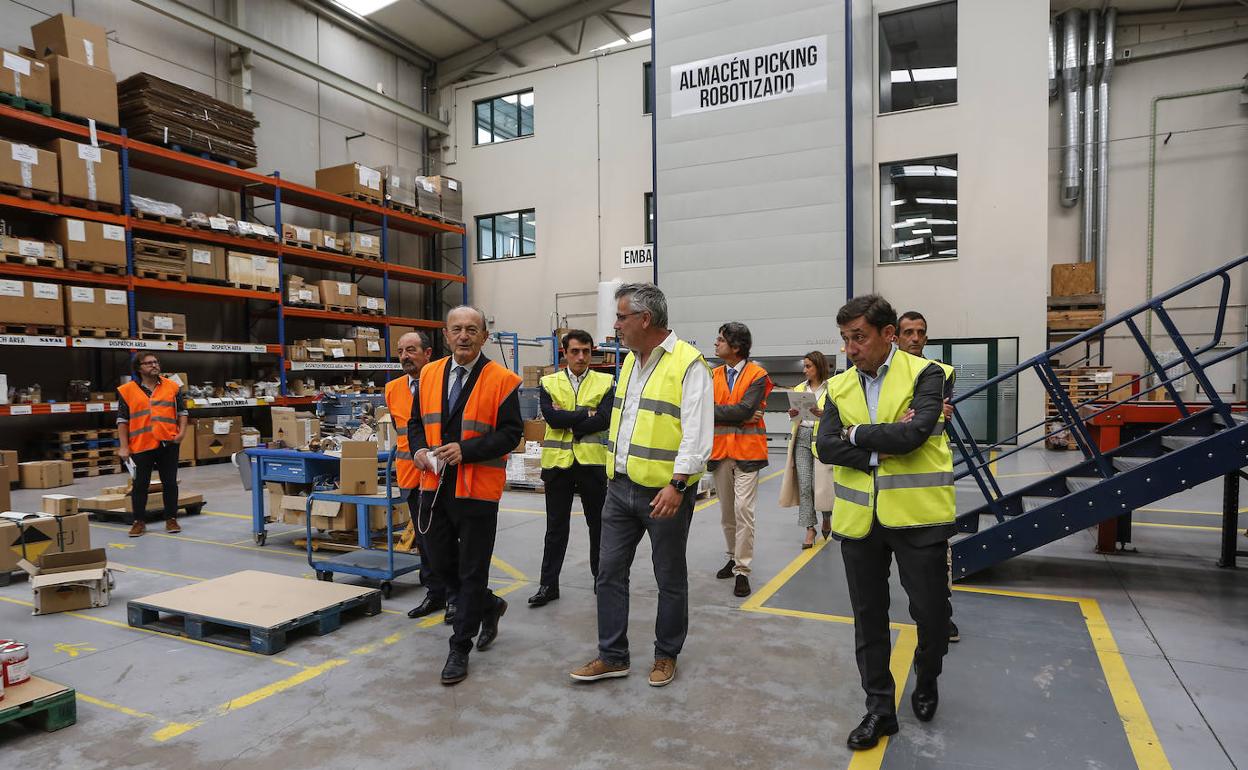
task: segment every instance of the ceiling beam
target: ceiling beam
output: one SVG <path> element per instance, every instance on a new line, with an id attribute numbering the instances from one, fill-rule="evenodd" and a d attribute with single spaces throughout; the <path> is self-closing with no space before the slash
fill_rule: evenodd
<path id="1" fill-rule="evenodd" d="M 497 0 L 514 13 L 519 16 L 527 23 L 532 23 L 536 20 L 509 0 Z M 563 40 L 553 32 L 546 37 L 557 44 L 572 56 L 575 52 L 568 43 Z"/>
<path id="2" fill-rule="evenodd" d="M 480 43 L 486 42 L 485 38 L 451 15 L 426 0 L 416 0 L 417 4 L 426 9 Z M 524 66 L 523 62 L 511 55 L 501 52 L 501 56 L 510 63 L 519 68 Z"/>
<path id="3" fill-rule="evenodd" d="M 598 14 L 598 18 L 625 41 L 627 42 L 631 41 L 630 33 L 627 32 L 607 14 Z"/>
<path id="4" fill-rule="evenodd" d="M 447 58 L 439 66 L 438 86 L 443 87 L 458 80 L 486 59 L 545 36 L 555 31 L 604 12 L 619 4 L 622 0 L 581 0 L 537 19 L 533 23 L 504 34 Z"/>
<path id="5" fill-rule="evenodd" d="M 579 55 L 583 46 L 585 29 L 586 29 L 587 19 L 582 19 L 579 23 L 579 29 L 575 51 L 573 55 Z"/>
<path id="6" fill-rule="evenodd" d="M 317 63 L 175 0 L 132 0 L 141 5 L 229 43 L 251 50 L 252 54 L 268 60 L 397 116 L 424 126 L 444 135 L 449 132 L 449 124 L 345 77 Z"/>
<path id="7" fill-rule="evenodd" d="M 314 14 L 346 28 L 355 34 L 422 69 L 429 70 L 433 68 L 436 58 L 410 41 L 347 9 L 334 0 L 293 0 L 297 5 Z"/>
<path id="8" fill-rule="evenodd" d="M 652 17 L 647 13 L 641 13 L 614 9 L 607 12 L 607 14 L 648 20 Z"/>

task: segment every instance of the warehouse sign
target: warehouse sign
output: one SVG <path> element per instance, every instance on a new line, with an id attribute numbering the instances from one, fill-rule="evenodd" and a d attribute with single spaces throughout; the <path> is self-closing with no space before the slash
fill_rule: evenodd
<path id="1" fill-rule="evenodd" d="M 621 268 L 652 267 L 654 263 L 653 254 L 653 246 L 650 244 L 640 246 L 628 247 L 622 247 Z"/>
<path id="2" fill-rule="evenodd" d="M 671 67 L 671 117 L 794 96 L 827 92 L 827 36 L 823 35 L 677 65 Z"/>

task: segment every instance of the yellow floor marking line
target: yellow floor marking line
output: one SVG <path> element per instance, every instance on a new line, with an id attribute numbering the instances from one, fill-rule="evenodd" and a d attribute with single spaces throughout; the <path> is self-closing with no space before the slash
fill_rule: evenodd
<path id="1" fill-rule="evenodd" d="M 524 582 L 528 582 L 528 577 L 522 572 L 507 562 L 495 555 L 491 560 L 491 564 L 504 572 L 517 581 Z"/>
<path id="2" fill-rule="evenodd" d="M 179 734 L 192 726 L 186 723 L 168 722 L 153 715 L 87 695 L 77 691 L 76 696 L 79 701 L 136 718 L 155 721 L 164 725 L 158 733 L 169 732 L 175 734 Z"/>
<path id="3" fill-rule="evenodd" d="M 253 517 L 249 514 L 241 514 L 229 512 L 224 512 L 201 510 L 201 515 L 205 515 L 229 518 L 247 520 L 251 520 Z"/>
<path id="4" fill-rule="evenodd" d="M 1155 512 L 1164 513 L 1187 514 L 1205 515 L 1221 517 L 1224 514 L 1220 511 L 1213 511 L 1189 509 L 1153 508 L 1148 507 L 1136 509 L 1139 512 Z M 1248 509 L 1240 509 L 1238 513 L 1245 513 Z"/>
<path id="5" fill-rule="evenodd" d="M 192 537 L 184 534 L 169 534 L 158 532 L 147 532 L 143 537 L 155 537 L 168 538 L 179 541 L 188 542 L 253 551 L 261 553 L 277 554 L 299 558 L 305 558 L 303 551 L 297 552 L 286 551 L 210 540 Z M 128 528 L 92 522 L 91 526 L 117 532 L 129 532 Z"/>
<path id="6" fill-rule="evenodd" d="M 188 575 L 151 568 L 122 564 L 110 560 L 110 566 L 114 566 L 119 568 L 124 571 L 134 571 L 155 574 L 170 577 L 195 581 L 201 581 L 206 580 L 206 578 Z"/>
<path id="7" fill-rule="evenodd" d="M 54 645 L 54 651 L 67 654 L 71 658 L 75 658 L 84 653 L 93 652 L 97 652 L 98 648 L 90 647 L 86 642 L 80 643 L 58 643 Z"/>
<path id="8" fill-rule="evenodd" d="M 266 535 L 269 540 L 288 535 L 299 533 L 306 533 L 306 528 L 302 528 L 293 529 L 278 533 L 271 532 L 266 530 Z M 241 540 L 231 542 L 230 545 L 242 545 L 254 542 L 254 535 Z"/>
<path id="9" fill-rule="evenodd" d="M 1162 528 L 1194 530 L 1200 530 L 1217 532 L 1221 532 L 1223 528 L 1219 527 L 1196 525 L 1187 525 L 1147 522 L 1134 521 L 1131 526 L 1153 527 Z"/>
<path id="10" fill-rule="evenodd" d="M 899 631 L 890 656 L 890 670 L 895 683 L 895 709 L 899 710 L 917 646 L 917 633 L 912 627 Z M 854 752 L 848 770 L 877 770 L 881 767 L 886 749 L 890 738 L 885 735 L 873 749 Z"/>
<path id="11" fill-rule="evenodd" d="M 997 461 L 1000 454 L 998 450 L 993 449 L 989 451 L 989 471 L 994 476 L 998 476 L 998 465 Z"/>

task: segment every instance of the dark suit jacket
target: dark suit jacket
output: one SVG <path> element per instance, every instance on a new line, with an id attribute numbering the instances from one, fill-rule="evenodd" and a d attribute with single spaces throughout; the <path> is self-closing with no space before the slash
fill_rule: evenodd
<path id="1" fill-rule="evenodd" d="M 514 450 L 523 436 L 523 423 L 520 410 L 518 388 L 505 399 L 499 408 L 494 432 L 461 441 L 463 408 L 475 386 L 481 371 L 490 359 L 482 355 L 465 383 L 457 407 L 452 411 L 447 403 L 449 392 L 449 378 L 454 365 L 453 361 L 446 366 L 442 387 L 442 440 L 444 444 L 459 442 L 463 457 L 462 462 L 468 463 L 500 458 Z M 412 454 L 429 447 L 425 439 L 423 416 L 416 408 L 408 424 L 408 439 Z M 497 503 L 456 498 L 455 503 L 464 514 L 487 513 L 497 509 Z M 443 493 L 449 491 L 453 494 L 457 477 L 457 466 L 448 466 L 443 477 Z M 440 500 L 450 500 L 439 495 Z"/>
<path id="2" fill-rule="evenodd" d="M 917 449 L 931 436 L 941 412 L 946 392 L 946 383 L 943 371 L 934 362 L 924 369 L 916 382 L 911 407 L 916 412 L 909 423 L 873 424 L 861 424 L 854 431 L 855 445 L 840 437 L 843 424 L 835 403 L 830 399 L 818 427 L 816 446 L 820 461 L 826 464 L 846 466 L 865 472 L 872 472 L 870 457 L 873 451 L 889 455 L 905 455 Z M 952 524 L 901 530 L 910 534 L 913 545 L 922 545 L 946 539 L 955 531 Z"/>

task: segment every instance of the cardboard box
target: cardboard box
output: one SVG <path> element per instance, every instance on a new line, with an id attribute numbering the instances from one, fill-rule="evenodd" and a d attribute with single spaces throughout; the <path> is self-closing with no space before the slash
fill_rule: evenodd
<path id="1" fill-rule="evenodd" d="M 88 65 L 108 70 L 110 66 L 106 34 L 106 30 L 102 27 L 71 15 L 59 14 L 32 26 L 31 35 L 36 52 L 42 57 L 51 52 Z"/>
<path id="2" fill-rule="evenodd" d="M 322 302 L 327 306 L 352 307 L 358 307 L 358 287 L 354 283 L 347 281 L 320 280 L 318 284 Z"/>
<path id="3" fill-rule="evenodd" d="M 12 571 L 18 568 L 18 560 L 23 559 L 37 563 L 38 558 L 45 553 L 59 553 L 85 550 L 90 548 L 89 516 L 83 513 L 59 517 L 42 514 L 14 512 L 0 513 L 0 572 Z"/>
<path id="4" fill-rule="evenodd" d="M 342 241 L 334 231 L 323 229 L 313 229 L 312 234 L 314 247 L 322 250 L 326 249 L 341 252 L 343 248 Z"/>
<path id="5" fill-rule="evenodd" d="M 75 496 L 62 494 L 53 494 L 42 496 L 42 512 L 56 516 L 76 515 L 79 511 L 79 498 Z"/>
<path id="6" fill-rule="evenodd" d="M 362 311 L 367 311 L 370 313 L 379 313 L 384 315 L 386 312 L 386 304 L 384 298 L 357 295 L 357 307 Z"/>
<path id="7" fill-rule="evenodd" d="M 373 338 L 361 338 L 355 340 L 355 355 L 357 358 L 378 359 L 385 357 L 384 344 L 384 340 Z"/>
<path id="8" fill-rule="evenodd" d="M 418 213 L 425 215 L 441 216 L 441 198 L 439 192 L 438 185 L 425 176 L 415 176 L 413 186 L 416 199 L 416 206 Z"/>
<path id="9" fill-rule="evenodd" d="M 192 242 L 184 242 L 187 251 L 186 270 L 187 277 L 191 279 L 200 279 L 212 281 L 229 281 L 225 251 L 224 247 Z"/>
<path id="10" fill-rule="evenodd" d="M 380 259 L 381 253 L 381 240 L 379 235 L 354 232 L 346 233 L 346 251 L 350 254 L 369 258 Z"/>
<path id="11" fill-rule="evenodd" d="M 273 406 L 271 410 L 273 440 L 282 442 L 289 448 L 300 448 L 306 446 L 315 438 L 320 437 L 320 421 L 310 412 L 297 412 L 293 407 L 279 407 Z"/>
<path id="12" fill-rule="evenodd" d="M 187 461 L 192 461 L 196 459 L 196 437 L 194 421 L 189 419 L 188 424 L 182 441 L 179 445 L 179 463 Z"/>
<path id="13" fill-rule="evenodd" d="M 14 255 L 25 258 L 36 258 L 61 259 L 63 252 L 59 244 L 32 238 L 21 238 L 4 235 L 0 235 L 0 253 L 8 255 Z"/>
<path id="14" fill-rule="evenodd" d="M 396 359 L 398 358 L 398 341 L 406 334 L 417 331 L 416 327 L 399 325 L 390 325 L 390 332 L 391 356 Z M 424 329 L 422 332 L 428 340 L 429 331 Z"/>
<path id="15" fill-rule="evenodd" d="M 359 340 L 364 339 L 382 339 L 381 331 L 377 327 L 362 326 L 349 328 L 348 336 L 353 339 Z"/>
<path id="16" fill-rule="evenodd" d="M 33 57 L 3 49 L 0 53 L 0 90 L 28 100 L 48 104 L 52 103 L 50 72 L 47 64 Z"/>
<path id="17" fill-rule="evenodd" d="M 324 360 L 340 360 L 353 357 L 354 345 L 352 344 L 349 350 L 345 340 L 326 338 L 308 340 L 311 348 L 321 348 L 324 352 Z"/>
<path id="18" fill-rule="evenodd" d="M 25 559 L 18 564 L 31 575 L 31 583 L 34 599 L 34 616 L 104 606 L 109 604 L 112 579 L 104 548 L 87 550 L 55 554 L 44 553 L 35 564 Z"/>
<path id="19" fill-rule="evenodd" d="M 62 248 L 63 257 L 67 260 L 121 266 L 126 266 L 125 232 L 124 227 L 86 220 L 75 219 L 66 217 L 57 220 L 53 238 Z"/>
<path id="20" fill-rule="evenodd" d="M 544 440 L 546 427 L 545 421 L 541 419 L 524 420 L 524 438 L 525 442 L 532 441 L 540 442 Z"/>
<path id="21" fill-rule="evenodd" d="M 0 465 L 0 510 L 6 511 L 12 508 L 11 502 L 10 481 L 16 474 L 16 468 L 12 473 L 7 466 Z"/>
<path id="22" fill-rule="evenodd" d="M 129 320 L 127 294 L 125 290 L 73 286 L 65 287 L 65 322 L 67 326 L 96 329 L 109 329 L 127 332 L 129 327 Z"/>
<path id="23" fill-rule="evenodd" d="M 321 305 L 320 289 L 318 285 L 307 284 L 300 276 L 290 276 L 287 283 L 286 304 L 291 305 Z"/>
<path id="24" fill-rule="evenodd" d="M 61 195 L 80 199 L 120 205 L 121 199 L 119 160 L 118 154 L 111 150 L 58 138 L 53 144 L 58 157 L 60 191 Z"/>
<path id="25" fill-rule="evenodd" d="M 416 204 L 416 198 L 413 184 L 416 176 L 413 170 L 397 166 L 384 166 L 381 170 L 385 187 L 385 197 L 387 201 L 414 208 Z"/>
<path id="26" fill-rule="evenodd" d="M 539 366 L 524 366 L 522 370 L 523 374 L 522 386 L 528 388 L 539 387 L 541 378 L 543 375 L 543 367 Z"/>
<path id="27" fill-rule="evenodd" d="M 0 322 L 14 324 L 26 324 L 44 326 L 62 326 L 64 322 L 64 308 L 62 300 L 61 287 L 55 284 L 15 280 L 0 279 Z"/>
<path id="28" fill-rule="evenodd" d="M 22 488 L 33 489 L 54 488 L 71 484 L 73 480 L 73 471 L 71 462 L 56 460 L 21 462 L 19 467 Z"/>
<path id="29" fill-rule="evenodd" d="M 259 447 L 261 437 L 261 433 L 258 429 L 250 427 L 243 427 L 241 433 L 241 441 L 243 449 L 250 448 L 255 448 Z"/>
<path id="30" fill-rule="evenodd" d="M 165 312 L 156 312 L 140 311 L 136 314 L 139 333 L 160 334 L 185 337 L 187 333 L 186 318 L 184 314 Z"/>
<path id="31" fill-rule="evenodd" d="M 318 189 L 340 195 L 358 195 L 380 204 L 383 199 L 381 171 L 356 163 L 350 163 L 316 170 L 315 185 Z"/>
<path id="32" fill-rule="evenodd" d="M 288 224 L 283 224 L 282 229 L 282 235 L 285 242 L 294 242 L 300 245 L 315 245 L 313 234 L 319 231 L 314 228 L 309 228 Z"/>
<path id="33" fill-rule="evenodd" d="M 59 192 L 59 177 L 57 156 L 55 152 L 0 138 L 0 183 L 14 186 L 55 193 Z"/>
<path id="34" fill-rule="evenodd" d="M 195 460 L 203 460 L 227 457 L 242 450 L 241 417 L 228 417 L 202 418 L 189 421 L 195 425 Z"/>
<path id="35" fill-rule="evenodd" d="M 8 481 L 10 487 L 18 482 L 19 478 L 19 465 L 18 452 L 15 450 L 0 450 L 0 466 L 2 466 L 8 471 Z M 7 505 L 3 510 L 8 510 Z"/>
<path id="36" fill-rule="evenodd" d="M 240 252 L 228 251 L 228 268 L 229 280 L 238 284 L 280 290 L 280 279 L 277 258 Z"/>
<path id="37" fill-rule="evenodd" d="M 116 76 L 109 70 L 91 66 L 62 56 L 52 56 L 45 60 L 49 66 L 53 105 L 56 111 L 95 121 L 106 126 L 114 127 L 119 125 L 119 117 Z"/>
<path id="38" fill-rule="evenodd" d="M 458 180 L 444 176 L 434 176 L 426 178 L 437 187 L 440 196 L 441 208 L 441 216 L 447 221 L 459 223 L 463 223 L 462 202 L 462 185 Z"/>
<path id="39" fill-rule="evenodd" d="M 1051 296 L 1068 296 L 1092 294 L 1096 292 L 1096 264 L 1091 262 L 1082 263 L 1056 264 L 1051 266 Z"/>
<path id="40" fill-rule="evenodd" d="M 340 462 L 340 473 L 339 490 L 350 494 L 365 495 L 378 494 L 378 446 L 376 441 L 342 441 L 342 456 Z"/>

